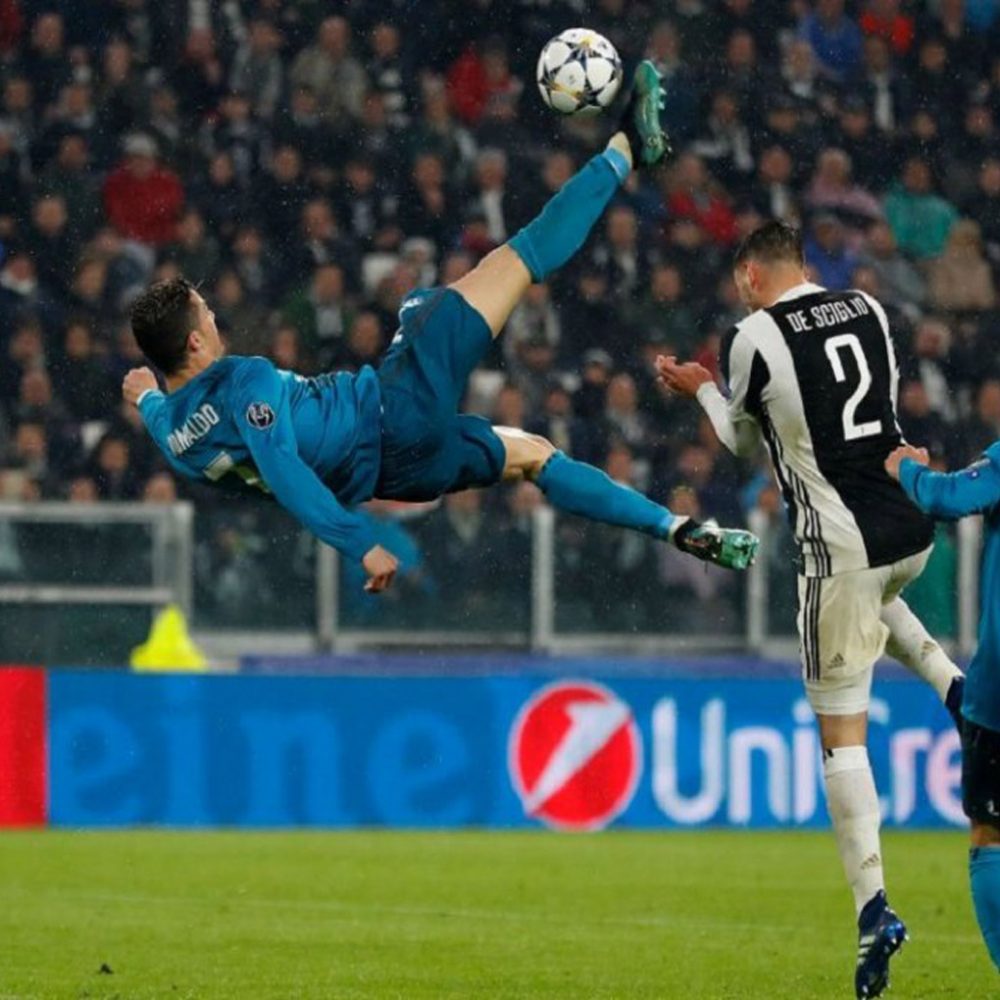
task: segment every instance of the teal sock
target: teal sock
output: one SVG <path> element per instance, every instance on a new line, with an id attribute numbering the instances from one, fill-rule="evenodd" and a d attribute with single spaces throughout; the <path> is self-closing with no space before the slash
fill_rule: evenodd
<path id="1" fill-rule="evenodd" d="M 972 848 L 969 853 L 969 865 L 972 895 L 977 919 L 981 932 L 994 965 L 1000 970 L 1000 847 Z"/>
<path id="2" fill-rule="evenodd" d="M 630 168 L 626 156 L 614 149 L 595 156 L 548 201 L 540 215 L 517 233 L 509 242 L 530 271 L 534 281 L 539 282 L 567 262 L 579 249 L 611 199 L 629 174 Z"/>
<path id="3" fill-rule="evenodd" d="M 553 505 L 559 509 L 594 520 L 639 531 L 661 539 L 667 539 L 675 516 L 666 508 L 650 500 L 632 488 L 616 483 L 600 469 L 572 459 L 559 450 L 548 460 L 535 482 Z"/>

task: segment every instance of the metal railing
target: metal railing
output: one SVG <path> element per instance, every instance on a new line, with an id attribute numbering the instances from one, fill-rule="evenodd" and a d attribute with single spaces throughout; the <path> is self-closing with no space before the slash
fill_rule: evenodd
<path id="1" fill-rule="evenodd" d="M 145 526 L 149 537 L 143 542 L 132 541 L 136 552 L 117 552 L 124 560 L 141 559 L 147 578 L 143 582 L 103 580 L 98 566 L 95 579 L 33 579 L 30 574 L 0 577 L 0 609 L 13 606 L 55 607 L 67 605 L 110 609 L 115 606 L 155 608 L 174 601 L 199 625 L 196 637 L 214 657 L 232 657 L 255 651 L 349 651 L 385 647 L 506 647 L 556 654 L 622 652 L 636 654 L 742 651 L 763 655 L 794 656 L 796 645 L 786 599 L 779 607 L 784 620 L 776 625 L 768 560 L 760 559 L 728 599 L 739 606 L 738 628 L 726 635 L 712 628 L 673 632 L 613 631 L 586 621 L 587 630 L 569 631 L 559 623 L 568 571 L 558 565 L 563 546 L 557 514 L 547 506 L 538 507 L 531 516 L 530 574 L 526 575 L 524 619 L 508 625 L 501 614 L 475 628 L 435 624 L 432 616 L 413 627 L 388 629 L 376 619 L 364 627 L 344 613 L 343 568 L 335 551 L 318 543 L 315 548 L 312 628 L 281 631 L 253 619 L 237 628 L 220 628 L 199 619 L 195 605 L 195 526 L 193 506 L 187 502 L 164 505 L 107 502 L 96 504 L 4 502 L 0 504 L 0 527 L 65 525 L 112 529 L 125 525 Z M 982 522 L 970 518 L 959 525 L 956 533 L 955 640 L 949 644 L 960 653 L 969 654 L 975 646 L 978 617 L 978 570 L 982 539 Z M 771 521 L 757 512 L 750 519 L 750 527 L 761 536 L 765 553 L 771 543 Z M 603 624 L 618 627 L 612 603 Z M 203 595 L 214 584 L 210 575 L 201 581 Z M 60 627 L 59 617 L 46 620 L 52 628 Z"/>
<path id="2" fill-rule="evenodd" d="M 150 531 L 149 553 L 135 553 L 135 558 L 149 558 L 149 584 L 75 583 L 71 579 L 54 582 L 34 580 L 29 576 L 0 584 L 0 604 L 69 605 L 135 605 L 155 608 L 174 601 L 189 615 L 193 606 L 193 507 L 188 501 L 166 505 L 122 502 L 80 503 L 0 501 L 0 524 L 41 526 L 72 525 L 84 528 L 111 528 L 126 524 L 144 526 Z"/>

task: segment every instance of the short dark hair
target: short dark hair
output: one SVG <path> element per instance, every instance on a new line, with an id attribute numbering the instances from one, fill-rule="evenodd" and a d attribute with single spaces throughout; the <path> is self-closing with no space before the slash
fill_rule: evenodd
<path id="1" fill-rule="evenodd" d="M 759 227 L 746 236 L 737 249 L 734 260 L 734 266 L 738 266 L 753 260 L 766 264 L 773 264 L 786 262 L 804 266 L 804 253 L 802 233 L 799 229 L 777 220 L 772 220 Z"/>
<path id="2" fill-rule="evenodd" d="M 165 374 L 173 374 L 183 366 L 189 334 L 196 324 L 192 299 L 193 286 L 183 276 L 153 284 L 135 300 L 131 310 L 131 324 L 137 343 L 146 357 Z"/>

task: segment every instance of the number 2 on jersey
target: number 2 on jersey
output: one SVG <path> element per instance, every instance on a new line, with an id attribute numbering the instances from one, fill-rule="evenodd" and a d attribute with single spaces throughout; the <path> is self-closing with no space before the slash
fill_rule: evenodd
<path id="1" fill-rule="evenodd" d="M 849 350 L 854 356 L 858 369 L 860 381 L 856 389 L 846 401 L 842 416 L 844 436 L 845 441 L 851 441 L 877 435 L 882 432 L 882 420 L 857 423 L 855 419 L 857 408 L 872 386 L 872 375 L 859 338 L 854 334 L 846 333 L 829 338 L 825 344 L 825 351 L 832 367 L 835 379 L 839 384 L 848 380 L 841 355 L 843 349 Z"/>

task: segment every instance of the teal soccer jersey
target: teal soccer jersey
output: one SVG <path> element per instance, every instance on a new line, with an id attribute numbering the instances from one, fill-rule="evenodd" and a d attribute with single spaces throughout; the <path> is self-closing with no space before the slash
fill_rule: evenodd
<path id="1" fill-rule="evenodd" d="M 223 357 L 169 396 L 156 391 L 146 392 L 138 403 L 145 424 L 173 468 L 184 477 L 225 487 L 269 493 L 323 541 L 360 560 L 376 544 L 368 522 L 346 508 L 373 497 L 380 469 L 381 405 L 377 375 L 365 366 L 357 375 L 342 372 L 308 379 L 276 368 L 270 361 L 259 357 Z"/>
<path id="2" fill-rule="evenodd" d="M 954 519 L 977 513 L 983 513 L 986 533 L 981 572 L 981 611 L 978 648 L 968 670 L 962 707 L 963 715 L 977 725 L 1000 732 L 1000 440 L 991 446 L 980 461 L 961 471 L 949 474 L 936 473 L 911 460 L 904 460 L 900 466 L 900 481 L 905 491 L 916 504 L 928 513 L 941 518 Z"/>
<path id="3" fill-rule="evenodd" d="M 456 291 L 440 288 L 414 291 L 404 301 L 398 330 L 377 371 L 365 366 L 358 373 L 338 372 L 307 378 L 277 368 L 262 357 L 223 357 L 171 394 L 149 391 L 138 402 L 144 422 L 173 468 L 187 478 L 224 487 L 270 494 L 322 540 L 358 561 L 377 544 L 368 521 L 349 509 L 374 497 L 422 502 L 462 489 L 492 485 L 500 479 L 504 464 L 504 446 L 486 419 L 457 412 L 471 371 L 491 346 L 491 332 L 483 319 Z"/>

